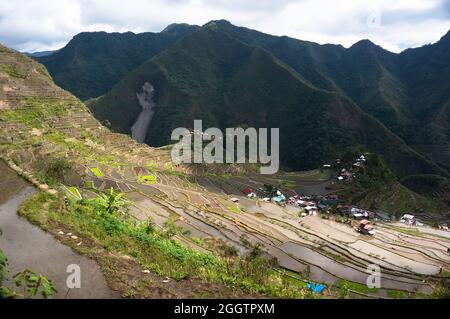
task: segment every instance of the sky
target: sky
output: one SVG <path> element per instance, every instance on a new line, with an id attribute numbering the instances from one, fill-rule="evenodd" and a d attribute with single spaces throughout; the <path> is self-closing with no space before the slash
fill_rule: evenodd
<path id="1" fill-rule="evenodd" d="M 225 19 L 236 25 L 243 26 L 274 35 L 286 35 L 294 38 L 316 42 L 322 44 L 327 43 L 340 44 L 347 47 L 362 39 L 367 39 L 393 52 L 399 52 L 407 48 L 416 47 L 435 42 L 450 30 L 450 0 L 249 0 L 61 0 L 0 0 L 0 43 L 20 51 L 32 52 L 59 49 L 65 45 L 75 35 L 83 31 L 132 32 L 159 32 L 171 23 L 185 23 L 202 25 L 212 20 Z"/>

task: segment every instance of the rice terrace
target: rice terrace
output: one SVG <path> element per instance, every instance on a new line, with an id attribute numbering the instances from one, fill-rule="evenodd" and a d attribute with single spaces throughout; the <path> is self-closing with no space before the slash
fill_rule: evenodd
<path id="1" fill-rule="evenodd" d="M 81 33 L 62 49 L 40 55 L 25 54 L 0 44 L 0 299 L 218 299 L 444 299 L 449 297 L 450 269 L 450 173 L 448 127 L 449 94 L 443 85 L 434 91 L 430 83 L 423 83 L 408 73 L 425 53 L 433 56 L 443 74 L 449 70 L 449 33 L 436 43 L 394 54 L 367 41 L 348 48 L 338 45 L 325 45 L 270 35 L 234 25 L 224 20 L 214 20 L 201 26 L 182 24 L 171 25 L 159 33 Z M 240 133 L 276 129 L 253 142 L 248 135 L 230 147 L 222 143 L 228 136 L 230 126 Z M 173 156 L 179 140 L 171 140 L 171 131 L 186 126 L 177 136 L 184 137 L 184 162 Z M 206 316 L 212 308 L 181 305 L 175 314 L 195 313 Z M 430 78 L 449 84 L 448 74 L 440 76 L 439 70 L 417 69 Z M 252 147 L 266 137 L 266 144 L 256 157 L 266 161 L 252 161 Z M 188 161 L 208 149 L 214 160 Z M 430 96 L 425 102 L 414 95 L 419 89 Z M 249 312 L 240 306 L 229 311 Z M 224 155 L 232 149 L 232 161 Z M 213 152 L 207 142 L 217 143 Z M 83 73 L 98 77 L 94 82 Z M 425 144 L 426 137 L 436 138 Z"/>

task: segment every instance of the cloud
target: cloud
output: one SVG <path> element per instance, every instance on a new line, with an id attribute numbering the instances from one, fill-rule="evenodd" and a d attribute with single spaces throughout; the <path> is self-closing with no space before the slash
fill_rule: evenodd
<path id="1" fill-rule="evenodd" d="M 82 31 L 134 32 L 159 31 L 169 24 L 182 22 L 201 25 L 216 19 L 227 19 L 233 23 L 277 35 L 286 35 L 296 38 L 322 43 L 333 43 L 349 46 L 361 39 L 367 38 L 389 50 L 397 52 L 409 47 L 414 47 L 436 41 L 449 30 L 450 22 L 450 0 L 348 0 L 344 1 L 332 0 L 130 0 L 124 1 L 120 0 L 0 0 L 0 42 L 6 45 L 22 51 L 35 51 L 59 48 L 69 41 L 73 36 Z"/>

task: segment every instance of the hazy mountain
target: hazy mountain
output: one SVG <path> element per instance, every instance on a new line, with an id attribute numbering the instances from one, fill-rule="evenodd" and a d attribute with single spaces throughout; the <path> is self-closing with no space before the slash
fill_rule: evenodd
<path id="1" fill-rule="evenodd" d="M 99 96 L 110 90 L 112 86 L 125 76 L 129 72 L 156 54 L 160 52 L 186 34 L 191 32 L 198 27 L 183 24 L 174 24 L 159 33 L 147 33 L 135 34 L 131 32 L 123 33 L 89 32 L 78 34 L 64 48 L 49 56 L 35 58 L 47 67 L 57 85 L 68 90 L 78 97 L 83 100 Z"/>
<path id="2" fill-rule="evenodd" d="M 44 57 L 49 56 L 56 52 L 57 51 L 42 51 L 38 52 L 34 52 L 32 53 L 26 52 L 24 52 L 24 54 L 30 57 L 35 58 Z"/>

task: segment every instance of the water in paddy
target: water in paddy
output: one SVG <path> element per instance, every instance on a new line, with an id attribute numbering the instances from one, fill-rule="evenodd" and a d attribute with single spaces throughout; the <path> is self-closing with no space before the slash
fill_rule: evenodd
<path id="1" fill-rule="evenodd" d="M 10 276 L 25 269 L 31 269 L 44 275 L 52 280 L 58 292 L 54 298 L 86 299 L 91 298 L 119 298 L 119 294 L 109 289 L 99 266 L 93 261 L 74 252 L 68 247 L 55 240 L 53 236 L 45 232 L 17 215 L 18 205 L 37 191 L 20 178 L 0 160 L 0 224 L 3 234 L 0 238 L 0 249 L 8 256 Z M 68 289 L 66 283 L 67 278 L 70 274 L 66 272 L 67 266 L 73 264 L 79 265 L 81 270 L 81 289 Z M 9 280 L 6 285 L 12 287 Z"/>
<path id="2" fill-rule="evenodd" d="M 295 190 L 298 194 L 302 194 L 307 196 L 316 195 L 325 195 L 329 193 L 329 190 L 326 189 L 331 185 L 331 181 L 296 181 L 297 186 L 296 184 Z"/>
<path id="3" fill-rule="evenodd" d="M 309 248 L 294 242 L 287 242 L 280 246 L 280 248 L 287 253 L 311 265 L 311 278 L 316 281 L 328 283 L 334 283 L 338 277 L 365 285 L 369 274 L 365 272 L 342 264 Z M 389 289 L 394 289 L 410 291 L 418 290 L 424 292 L 430 292 L 429 287 L 416 280 L 405 278 L 392 278 L 392 276 L 382 275 L 381 280 L 381 287 Z"/>

